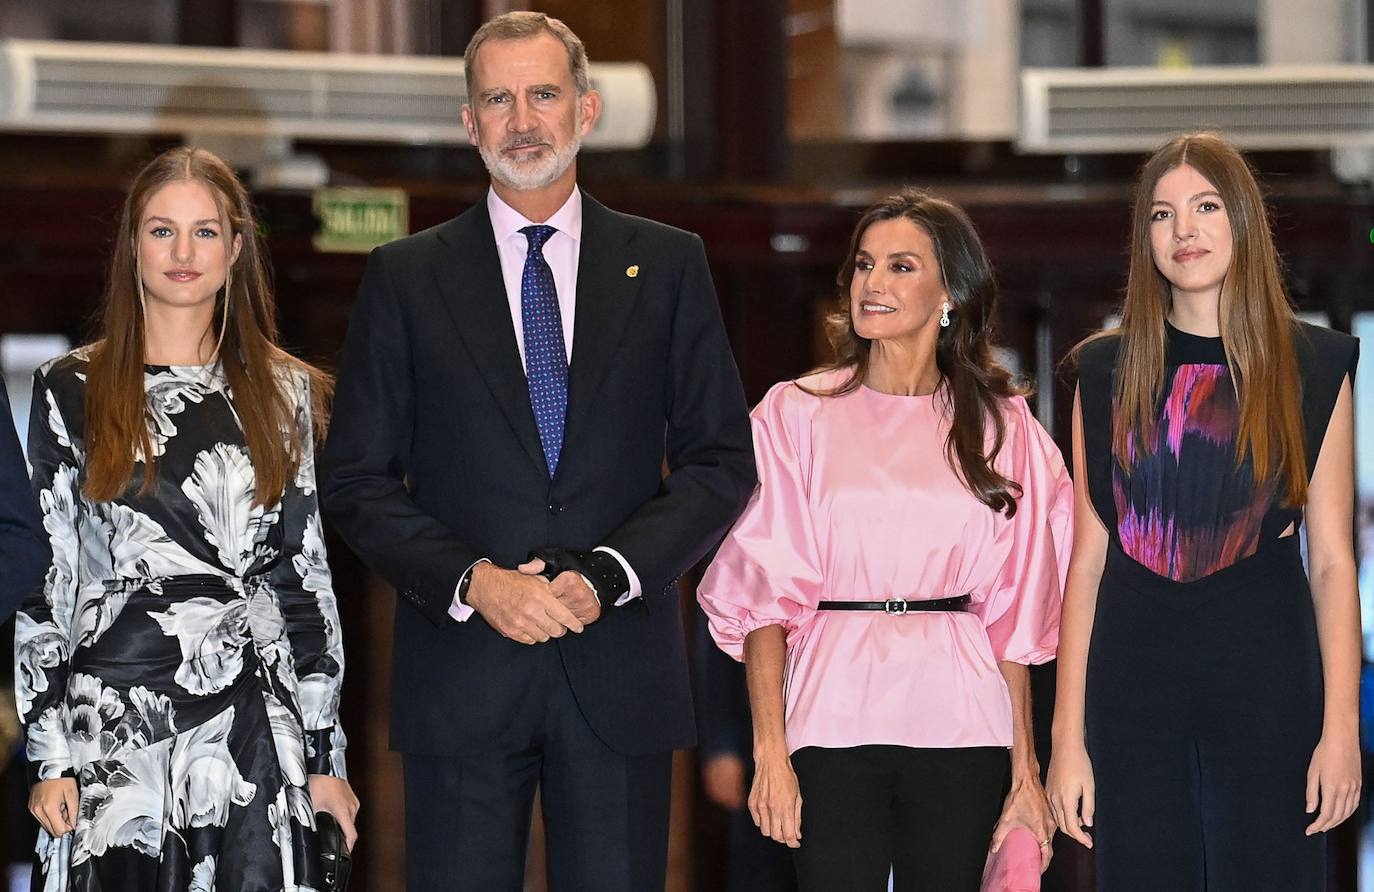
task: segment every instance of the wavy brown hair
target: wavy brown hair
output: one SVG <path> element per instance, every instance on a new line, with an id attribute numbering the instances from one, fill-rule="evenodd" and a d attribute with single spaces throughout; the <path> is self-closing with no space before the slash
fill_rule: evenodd
<path id="1" fill-rule="evenodd" d="M 151 447 L 149 408 L 144 388 L 145 324 L 139 284 L 138 247 L 145 209 L 152 195 L 170 183 L 190 181 L 206 184 L 234 235 L 242 236 L 241 251 L 230 267 L 229 286 L 218 291 L 210 336 L 220 345 L 216 357 L 228 381 L 256 476 L 255 502 L 265 507 L 276 503 L 299 463 L 305 435 L 296 422 L 295 406 L 284 383 L 297 372 L 308 377 L 317 435 L 324 430 L 332 380 L 319 370 L 279 348 L 275 309 L 267 258 L 248 193 L 234 172 L 220 158 L 202 149 L 181 146 L 159 155 L 138 173 L 125 196 L 109 267 L 109 277 L 97 323 L 98 339 L 90 345 L 84 408 L 87 463 L 83 492 L 94 501 L 110 501 L 121 495 L 133 480 L 137 456 L 143 458 L 147 469 L 138 492 L 149 493 L 156 478 L 156 458 Z"/>
<path id="2" fill-rule="evenodd" d="M 1013 382 L 1011 374 L 994 359 L 992 338 L 998 293 L 993 270 L 973 223 L 961 207 L 917 189 L 907 189 L 882 199 L 864 212 L 852 233 L 849 252 L 837 276 L 837 310 L 826 318 L 827 334 L 835 354 L 833 361 L 817 371 L 848 370 L 849 376 L 834 389 L 815 393 L 821 396 L 835 396 L 855 391 L 866 378 L 870 365 L 871 341 L 856 334 L 852 317 L 851 289 L 860 244 L 867 229 L 876 222 L 904 217 L 929 235 L 949 301 L 951 325 L 938 331 L 935 356 L 947 412 L 953 416 L 945 446 L 946 460 L 972 494 L 994 511 L 1014 516 L 1022 487 L 992 467 L 1006 437 L 1000 401 L 1029 392 Z M 989 423 L 992 429 L 991 446 L 987 435 Z"/>
<path id="3" fill-rule="evenodd" d="M 1235 458 L 1238 467 L 1249 455 L 1257 483 L 1277 479 L 1283 503 L 1292 508 L 1305 503 L 1307 483 L 1299 372 L 1294 337 L 1297 322 L 1284 284 L 1264 198 L 1251 166 L 1233 146 L 1213 132 L 1177 136 L 1158 149 L 1143 166 L 1135 192 L 1129 272 L 1119 329 L 1096 333 L 1083 344 L 1109 336 L 1121 339 L 1114 392 L 1119 420 L 1113 435 L 1113 456 L 1129 471 L 1134 453 L 1153 437 L 1165 371 L 1165 319 L 1172 306 L 1172 288 L 1153 260 L 1150 232 L 1153 198 L 1158 181 L 1168 172 L 1184 165 L 1191 166 L 1217 190 L 1228 217 L 1233 243 L 1232 258 L 1221 288 L 1219 315 L 1221 340 L 1241 408 Z"/>

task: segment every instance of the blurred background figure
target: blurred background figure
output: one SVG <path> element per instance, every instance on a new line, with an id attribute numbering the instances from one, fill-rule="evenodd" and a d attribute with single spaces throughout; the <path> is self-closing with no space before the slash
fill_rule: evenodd
<path id="1" fill-rule="evenodd" d="M 753 736 L 744 666 L 721 651 L 711 639 L 704 614 L 698 609 L 693 629 L 693 678 L 698 724 L 698 760 L 703 796 L 713 805 L 724 810 L 726 819 L 724 872 L 726 892 L 793 892 L 796 887 L 795 873 L 788 847 L 760 834 L 747 809 L 747 798 L 753 779 Z"/>
<path id="2" fill-rule="evenodd" d="M 14 428 L 8 388 L 0 377 L 0 618 L 0 626 L 13 634 L 12 614 L 26 598 L 40 587 L 51 558 L 51 553 L 30 483 L 24 454 Z M 0 763 L 10 766 L 0 784 L 0 802 L 14 814 L 21 812 L 26 793 L 22 758 L 18 758 L 22 736 L 13 693 L 13 684 L 0 686 Z M 27 885 L 29 868 L 26 863 L 16 872 L 21 882 Z M 19 833 L 15 838 L 21 852 L 29 841 L 27 833 Z M 10 672 L 0 672 L 0 678 L 10 678 Z"/>

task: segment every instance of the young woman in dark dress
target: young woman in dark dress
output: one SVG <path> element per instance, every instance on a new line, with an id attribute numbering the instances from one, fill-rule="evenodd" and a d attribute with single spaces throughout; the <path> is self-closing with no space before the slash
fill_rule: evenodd
<path id="1" fill-rule="evenodd" d="M 1130 271 L 1121 328 L 1093 336 L 1081 347 L 1073 429 L 1077 521 L 1063 616 L 1049 796 L 1061 830 L 1096 851 L 1098 887 L 1111 892 L 1221 890 L 1304 892 L 1325 889 L 1324 834 L 1354 812 L 1361 791 L 1356 711 L 1361 632 L 1352 543 L 1353 459 L 1352 385 L 1358 346 L 1356 339 L 1297 321 L 1285 293 L 1263 199 L 1246 161 L 1221 138 L 1204 134 L 1176 138 L 1155 153 L 1143 169 L 1135 204 Z M 1306 523 L 1309 572 L 1305 572 L 1297 532 Z"/>

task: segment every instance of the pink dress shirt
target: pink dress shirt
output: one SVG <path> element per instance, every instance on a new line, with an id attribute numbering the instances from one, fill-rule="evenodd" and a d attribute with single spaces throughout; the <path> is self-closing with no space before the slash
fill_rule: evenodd
<path id="1" fill-rule="evenodd" d="M 552 272 L 558 298 L 564 341 L 568 362 L 572 361 L 577 279 L 582 227 L 582 198 L 580 189 L 575 187 L 565 204 L 543 223 L 557 230 L 543 246 L 543 255 Z M 517 345 L 523 367 L 525 358 L 521 301 L 521 285 L 524 266 L 528 253 L 528 240 L 520 230 L 535 224 L 502 200 L 493 189 L 489 189 L 486 200 L 498 254 Z M 596 549 L 611 554 L 625 569 L 630 585 L 629 592 L 616 601 L 617 607 L 642 594 L 640 583 L 633 569 L 622 555 L 613 549 L 603 546 Z M 471 617 L 473 609 L 460 601 L 456 591 L 448 615 L 462 623 Z M 472 571 L 474 564 L 467 568 L 460 579 L 465 579 Z"/>
<path id="2" fill-rule="evenodd" d="M 892 396 L 863 387 L 839 397 L 815 397 L 789 381 L 774 386 L 752 413 L 759 485 L 699 586 L 699 597 L 719 647 L 742 660 L 744 637 L 758 627 L 780 623 L 787 631 L 785 711 L 788 749 L 885 744 L 925 747 L 1011 746 L 1011 701 L 997 662 L 1042 663 L 1055 656 L 1072 521 L 1072 487 L 1058 448 L 1020 397 L 1004 401 L 1005 442 L 994 462 L 997 469 L 1024 488 L 1014 518 L 994 512 L 969 493 L 946 461 L 944 451 L 949 426 L 941 396 Z M 969 611 L 907 613 L 818 611 L 819 600 L 936 599 L 971 594 Z M 827 372 L 800 380 L 812 390 L 827 390 L 846 378 L 849 372 Z"/>

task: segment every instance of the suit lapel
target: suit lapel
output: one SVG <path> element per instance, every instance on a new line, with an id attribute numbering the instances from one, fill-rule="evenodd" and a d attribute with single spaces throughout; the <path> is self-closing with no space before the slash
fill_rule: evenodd
<path id="1" fill-rule="evenodd" d="M 479 373 L 530 459 L 547 474 L 547 466 L 537 432 L 524 369 L 521 363 L 500 264 L 485 200 L 481 200 L 469 210 L 445 226 L 438 236 L 448 249 L 437 258 L 432 269 L 446 309 L 460 337 L 473 357 Z"/>
<path id="2" fill-rule="evenodd" d="M 601 383 L 610 367 L 616 348 L 622 337 L 638 292 L 637 269 L 632 276 L 627 269 L 636 262 L 628 247 L 634 231 L 617 216 L 583 192 L 583 227 L 579 260 L 572 357 L 569 384 L 569 403 L 565 435 L 565 456 L 568 442 L 573 442 L 582 427 Z"/>

